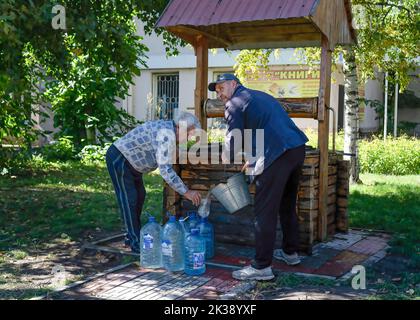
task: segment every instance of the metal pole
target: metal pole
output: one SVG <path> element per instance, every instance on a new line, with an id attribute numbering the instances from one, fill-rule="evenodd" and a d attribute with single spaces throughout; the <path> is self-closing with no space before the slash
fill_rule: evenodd
<path id="1" fill-rule="evenodd" d="M 398 107 L 399 89 L 399 85 L 400 84 L 396 83 L 395 90 L 395 100 L 394 117 L 394 137 L 397 137 L 398 117 Z"/>
<path id="2" fill-rule="evenodd" d="M 386 140 L 387 136 L 387 120 L 388 114 L 387 110 L 388 106 L 388 72 L 386 72 L 385 75 L 385 88 L 384 113 L 384 140 Z"/>

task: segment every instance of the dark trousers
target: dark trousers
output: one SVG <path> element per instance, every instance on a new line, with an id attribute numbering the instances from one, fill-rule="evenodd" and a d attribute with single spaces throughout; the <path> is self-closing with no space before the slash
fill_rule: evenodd
<path id="1" fill-rule="evenodd" d="M 141 226 L 140 222 L 140 218 L 146 194 L 141 173 L 137 171 L 130 165 L 128 161 L 114 145 L 111 145 L 106 154 L 106 163 L 115 191 L 122 219 L 124 223 L 126 231 L 126 242 L 133 250 L 137 252 L 139 251 L 140 243 L 139 239 Z"/>
<path id="2" fill-rule="evenodd" d="M 297 219 L 296 206 L 298 187 L 305 155 L 305 145 L 288 150 L 277 159 L 260 175 L 255 180 L 256 187 L 255 204 L 255 238 L 256 252 L 253 266 L 258 269 L 262 269 L 271 266 L 276 236 L 276 231 L 278 216 L 279 214 L 283 235 L 283 249 L 287 254 L 291 254 L 297 251 L 299 246 L 298 221 Z"/>

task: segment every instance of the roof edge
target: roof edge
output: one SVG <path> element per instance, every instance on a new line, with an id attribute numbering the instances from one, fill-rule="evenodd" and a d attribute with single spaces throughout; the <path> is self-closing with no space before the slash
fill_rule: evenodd
<path id="1" fill-rule="evenodd" d="M 357 44 L 357 31 L 353 26 L 353 20 L 352 5 L 350 1 L 351 0 L 344 0 L 344 1 L 346 12 L 350 32 L 355 44 Z"/>
<path id="2" fill-rule="evenodd" d="M 156 22 L 154 26 L 154 28 L 161 28 L 158 25 L 168 9 L 174 0 L 170 0 L 167 5 L 163 11 L 160 15 L 158 20 Z"/>
<path id="3" fill-rule="evenodd" d="M 316 0 L 313 5 L 310 11 L 309 16 L 313 16 L 314 15 L 317 8 L 320 2 L 320 0 Z"/>

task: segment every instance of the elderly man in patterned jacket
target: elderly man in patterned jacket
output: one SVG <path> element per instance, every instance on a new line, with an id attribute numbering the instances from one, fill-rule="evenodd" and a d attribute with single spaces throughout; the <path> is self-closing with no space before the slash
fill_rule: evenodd
<path id="1" fill-rule="evenodd" d="M 181 179 L 172 168 L 175 159 L 173 157 L 176 145 L 186 142 L 190 133 L 194 130 L 201 128 L 198 119 L 192 114 L 185 112 L 180 112 L 174 121 L 159 120 L 147 122 L 137 127 L 115 142 L 108 150 L 106 156 L 107 167 L 113 183 L 119 206 L 126 230 L 126 238 L 125 243 L 130 246 L 133 252 L 139 252 L 140 217 L 146 194 L 143 182 L 143 174 L 150 172 L 158 168 L 163 179 L 177 192 L 192 201 L 194 205 L 199 205 L 201 200 L 199 192 L 188 189 Z"/>

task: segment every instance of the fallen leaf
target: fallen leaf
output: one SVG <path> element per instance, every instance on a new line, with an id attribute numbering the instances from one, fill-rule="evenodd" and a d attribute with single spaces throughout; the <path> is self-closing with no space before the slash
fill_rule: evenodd
<path id="1" fill-rule="evenodd" d="M 405 292 L 410 295 L 414 295 L 415 292 L 414 289 L 410 289 Z"/>
<path id="2" fill-rule="evenodd" d="M 399 282 L 403 279 L 400 277 L 395 277 L 397 278 L 392 278 L 392 281 L 397 282 Z"/>

